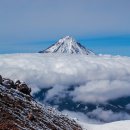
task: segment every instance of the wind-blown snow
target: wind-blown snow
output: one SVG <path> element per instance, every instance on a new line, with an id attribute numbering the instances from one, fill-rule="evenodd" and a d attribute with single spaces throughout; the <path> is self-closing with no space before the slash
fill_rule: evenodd
<path id="1" fill-rule="evenodd" d="M 77 83 L 81 87 L 76 87 L 74 91 L 70 93 L 73 97 L 73 100 L 85 102 L 104 102 L 111 99 L 115 99 L 122 96 L 128 96 L 130 91 L 130 57 L 112 56 L 97 56 L 75 55 L 70 55 L 48 54 L 13 54 L 11 55 L 0 55 L 0 74 L 4 76 L 4 77 L 8 77 L 12 79 L 19 79 L 27 82 L 30 86 L 34 88 L 33 91 L 37 91 L 39 88 L 48 87 L 53 86 L 51 87 L 60 86 L 62 89 L 54 89 L 52 93 L 57 94 L 65 90 L 67 86 L 72 85 L 76 85 Z M 51 91 L 49 95 L 51 98 Z"/>

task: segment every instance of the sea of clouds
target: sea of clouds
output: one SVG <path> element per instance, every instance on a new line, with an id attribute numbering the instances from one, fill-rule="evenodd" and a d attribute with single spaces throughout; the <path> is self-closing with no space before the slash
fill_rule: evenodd
<path id="1" fill-rule="evenodd" d="M 0 74 L 4 77 L 6 77 L 14 80 L 19 79 L 26 82 L 32 89 L 32 93 L 36 92 L 42 88 L 46 88 L 52 86 L 53 88 L 48 92 L 47 99 L 51 98 L 55 95 L 65 96 L 64 95 L 69 85 L 78 85 L 81 87 L 75 87 L 74 91 L 71 91 L 69 94 L 73 97 L 73 101 L 78 101 L 86 103 L 90 102 L 91 103 L 102 103 L 112 99 L 115 99 L 124 96 L 130 96 L 130 57 L 115 56 L 107 55 L 100 55 L 96 56 L 96 55 L 91 56 L 83 55 L 76 55 L 54 54 L 6 54 L 4 55 L 0 55 Z M 111 112 L 107 110 L 107 113 L 101 114 L 102 110 L 98 109 L 94 111 L 93 110 L 93 114 L 100 113 L 101 118 L 108 120 L 107 116 L 103 117 L 103 116 L 108 114 L 113 115 L 112 119 L 113 118 L 119 117 L 123 115 L 115 115 Z"/>

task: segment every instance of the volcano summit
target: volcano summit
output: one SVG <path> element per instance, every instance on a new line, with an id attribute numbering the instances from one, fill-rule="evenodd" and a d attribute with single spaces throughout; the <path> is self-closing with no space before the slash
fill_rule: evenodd
<path id="1" fill-rule="evenodd" d="M 57 42 L 51 46 L 44 50 L 39 52 L 40 53 L 60 53 L 75 54 L 84 54 L 89 55 L 94 54 L 93 52 L 86 48 L 82 45 L 76 41 L 76 40 L 69 36 L 67 36 L 61 39 Z"/>

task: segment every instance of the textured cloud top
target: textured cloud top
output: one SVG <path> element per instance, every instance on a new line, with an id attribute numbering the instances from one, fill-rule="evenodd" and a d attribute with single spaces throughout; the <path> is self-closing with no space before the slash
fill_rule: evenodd
<path id="1" fill-rule="evenodd" d="M 104 102 L 108 100 L 115 99 L 120 97 L 129 95 L 130 88 L 129 83 L 130 85 L 130 58 L 128 57 L 115 56 L 105 55 L 96 56 L 76 55 L 70 55 L 48 54 L 13 54 L 11 55 L 0 55 L 0 74 L 4 76 L 4 77 L 8 77 L 14 79 L 18 79 L 22 80 L 26 82 L 33 88 L 33 92 L 35 92 L 41 88 L 45 88 L 52 86 L 53 88 L 48 94 L 47 98 L 50 98 L 56 94 L 64 92 L 67 86 L 74 85 L 79 85 L 79 87 L 75 87 L 74 91 L 71 91 L 70 95 L 73 96 L 73 101 L 90 102 Z"/>

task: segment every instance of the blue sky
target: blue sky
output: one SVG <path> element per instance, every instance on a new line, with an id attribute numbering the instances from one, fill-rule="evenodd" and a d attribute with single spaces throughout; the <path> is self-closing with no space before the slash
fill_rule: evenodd
<path id="1" fill-rule="evenodd" d="M 55 42 L 60 38 L 67 35 L 71 35 L 72 36 L 84 45 L 92 50 L 97 53 L 102 53 L 118 55 L 125 55 L 130 56 L 130 0 L 54 0 L 56 1 L 48 0 L 10 0 L 1 0 L 0 3 L 0 53 L 7 53 L 30 52 L 36 52 L 45 48 Z"/>

